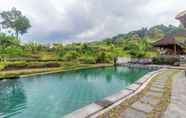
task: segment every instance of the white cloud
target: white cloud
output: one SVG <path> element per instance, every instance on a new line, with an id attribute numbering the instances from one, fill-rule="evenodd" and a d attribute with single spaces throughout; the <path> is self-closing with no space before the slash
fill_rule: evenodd
<path id="1" fill-rule="evenodd" d="M 185 0 L 0 0 L 0 11 L 9 9 L 14 6 L 18 9 L 22 11 L 31 21 L 32 27 L 27 34 L 24 35 L 23 39 L 26 41 L 35 41 L 47 43 L 54 42 L 61 42 L 84 41 L 90 41 L 112 36 L 121 33 L 123 33 L 143 27 L 152 26 L 158 24 L 179 24 L 174 18 L 177 13 L 185 9 Z"/>

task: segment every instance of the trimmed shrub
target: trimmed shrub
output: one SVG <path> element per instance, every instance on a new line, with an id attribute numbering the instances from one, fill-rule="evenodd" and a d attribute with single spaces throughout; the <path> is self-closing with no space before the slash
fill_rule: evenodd
<path id="1" fill-rule="evenodd" d="M 27 67 L 25 68 L 44 68 L 47 67 L 45 68 L 50 67 L 60 67 L 60 64 L 56 62 L 36 62 L 34 63 L 28 63 Z"/>
<path id="2" fill-rule="evenodd" d="M 6 63 L 4 69 L 2 70 L 13 70 L 25 68 L 27 65 L 27 63 L 23 61 L 19 62 L 11 62 L 13 63 L 8 62 Z"/>
<path id="3" fill-rule="evenodd" d="M 179 57 L 173 56 L 161 56 L 157 57 L 154 57 L 153 59 L 153 63 L 156 64 L 169 65 L 175 65 L 176 63 L 176 65 L 180 62 Z"/>
<path id="4" fill-rule="evenodd" d="M 12 63 L 6 63 L 3 69 L 4 70 L 14 70 L 25 69 L 40 68 L 45 68 L 56 67 L 60 67 L 61 65 L 59 63 L 55 62 L 14 62 Z"/>

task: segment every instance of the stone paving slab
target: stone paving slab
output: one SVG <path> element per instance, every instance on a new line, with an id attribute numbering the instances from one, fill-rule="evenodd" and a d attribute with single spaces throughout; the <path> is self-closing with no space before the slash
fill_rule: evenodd
<path id="1" fill-rule="evenodd" d="M 151 87 L 150 90 L 151 91 L 164 92 L 164 89 L 162 88 L 155 87 Z"/>
<path id="2" fill-rule="evenodd" d="M 149 90 L 146 94 L 146 96 L 159 97 L 160 97 L 164 94 L 162 92 L 150 91 Z"/>
<path id="3" fill-rule="evenodd" d="M 157 84 L 161 84 L 163 85 L 167 82 L 160 81 L 155 81 L 152 83 Z"/>
<path id="4" fill-rule="evenodd" d="M 143 97 L 139 100 L 143 103 L 148 104 L 155 106 L 158 104 L 159 104 L 160 100 L 158 99 L 153 98 L 155 97 L 149 96 L 145 96 Z"/>
<path id="5" fill-rule="evenodd" d="M 148 79 L 152 74 L 153 73 L 148 73 L 150 74 L 147 74 L 135 82 L 135 83 L 139 84 L 143 84 L 144 82 L 148 80 Z"/>
<path id="6" fill-rule="evenodd" d="M 153 109 L 153 107 L 151 105 L 143 103 L 139 101 L 138 101 L 131 105 L 131 108 L 134 108 L 136 110 L 147 113 L 151 112 Z"/>
<path id="7" fill-rule="evenodd" d="M 163 84 L 164 85 L 165 84 L 167 80 L 165 81 L 155 81 L 154 84 Z"/>
<path id="8" fill-rule="evenodd" d="M 106 107 L 110 106 L 113 102 L 112 102 L 108 100 L 99 100 L 101 101 L 96 101 L 95 104 L 99 105 L 105 108 Z"/>
<path id="9" fill-rule="evenodd" d="M 144 77 L 140 79 L 135 82 L 135 83 L 139 84 L 143 84 L 146 80 L 147 82 L 147 78 L 145 77 Z"/>
<path id="10" fill-rule="evenodd" d="M 119 100 L 124 97 L 125 97 L 133 92 L 132 90 L 126 90 L 128 89 L 121 91 L 120 92 L 113 95 L 105 98 L 105 100 L 107 100 L 113 103 Z"/>
<path id="11" fill-rule="evenodd" d="M 154 82 L 165 82 L 169 79 L 167 78 L 163 79 L 159 79 Z"/>
<path id="12" fill-rule="evenodd" d="M 128 87 L 127 88 L 127 89 L 135 91 L 136 90 L 141 86 L 138 84 L 133 84 Z"/>
<path id="13" fill-rule="evenodd" d="M 154 87 L 164 89 L 165 86 L 157 84 L 153 84 L 152 87 Z"/>
<path id="14" fill-rule="evenodd" d="M 146 118 L 146 114 L 142 112 L 140 112 L 131 108 L 129 108 L 121 114 L 121 118 Z"/>
<path id="15" fill-rule="evenodd" d="M 158 82 L 154 82 L 153 85 L 158 85 L 156 86 L 160 85 L 158 86 L 164 86 L 165 88 L 166 83 L 160 82 L 162 83 Z"/>

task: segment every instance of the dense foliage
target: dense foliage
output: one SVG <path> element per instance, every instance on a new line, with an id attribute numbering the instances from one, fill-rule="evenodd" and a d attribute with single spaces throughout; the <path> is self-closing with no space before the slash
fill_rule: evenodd
<path id="1" fill-rule="evenodd" d="M 114 57 L 121 56 L 139 57 L 137 58 L 146 57 L 152 57 L 156 56 L 160 53 L 152 47 L 152 43 L 160 38 L 167 33 L 175 33 L 182 30 L 180 27 L 176 27 L 171 25 L 169 26 L 159 25 L 148 29 L 146 28 L 141 29 L 137 31 L 130 32 L 126 34 L 120 35 L 117 36 L 112 38 L 103 40 L 101 41 L 97 41 L 89 43 L 74 43 L 66 45 L 56 43 L 54 44 L 48 45 L 44 45 L 37 43 L 32 43 L 23 44 L 17 39 L 13 36 L 10 36 L 6 34 L 0 33 L 0 44 L 1 42 L 0 49 L 1 59 L 12 60 L 59 60 L 67 62 L 69 61 L 92 64 L 97 63 L 111 63 Z"/>
<path id="2" fill-rule="evenodd" d="M 24 60 L 31 61 L 29 60 L 50 61 L 60 61 L 82 63 L 88 64 L 103 63 L 111 63 L 114 57 L 121 56 L 126 56 L 142 58 L 143 57 L 152 57 L 156 56 L 160 53 L 152 47 L 152 43 L 158 40 L 162 37 L 167 34 L 172 34 L 177 35 L 178 32 L 182 32 L 184 31 L 182 27 L 178 27 L 171 25 L 167 26 L 163 25 L 159 25 L 149 28 L 144 28 L 124 34 L 121 34 L 114 37 L 99 41 L 88 43 L 74 43 L 65 45 L 58 43 L 47 45 L 36 43 L 31 42 L 26 44 L 21 43 L 19 39 L 15 37 L 19 34 L 23 34 L 31 27 L 29 20 L 24 16 L 23 16 L 21 12 L 14 8 L 10 11 L 5 11 L 0 14 L 3 20 L 1 23 L 2 27 L 6 29 L 9 28 L 15 30 L 16 36 L 5 33 L 0 32 L 0 59 L 4 61 L 9 60 Z"/>

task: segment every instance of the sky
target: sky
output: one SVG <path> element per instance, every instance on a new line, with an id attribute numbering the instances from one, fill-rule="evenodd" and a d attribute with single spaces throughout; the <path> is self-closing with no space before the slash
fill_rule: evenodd
<path id="1" fill-rule="evenodd" d="M 163 24 L 167 25 L 170 24 L 174 25 L 178 25 L 180 23 L 174 18 L 178 13 L 186 9 L 185 0 L 0 0 L 0 12 L 5 10 L 9 10 L 13 7 L 15 7 L 19 10 L 21 10 L 24 15 L 28 17 L 30 21 L 32 26 L 27 33 L 22 36 L 22 41 L 27 42 L 52 43 L 61 43 L 84 42 L 88 42 L 110 37 L 117 35 L 117 34 L 126 33 L 130 31 L 139 29 L 143 27 L 149 27 L 154 25 Z"/>

